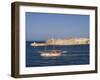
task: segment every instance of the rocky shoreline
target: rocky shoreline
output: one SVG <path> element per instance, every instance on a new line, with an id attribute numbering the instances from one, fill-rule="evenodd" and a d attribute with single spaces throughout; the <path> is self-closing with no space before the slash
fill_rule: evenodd
<path id="1" fill-rule="evenodd" d="M 50 39 L 48 40 L 44 43 L 35 43 L 37 42 L 31 43 L 31 46 L 41 46 L 54 45 L 78 45 L 89 44 L 90 40 L 89 42 L 89 38 L 68 38 L 64 39 Z"/>

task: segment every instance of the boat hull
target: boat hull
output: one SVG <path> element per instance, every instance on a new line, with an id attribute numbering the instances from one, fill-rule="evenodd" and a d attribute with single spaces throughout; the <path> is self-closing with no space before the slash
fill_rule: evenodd
<path id="1" fill-rule="evenodd" d="M 41 53 L 40 55 L 44 57 L 57 57 L 61 56 L 61 53 L 53 54 L 49 53 L 51 54 L 47 53 Z"/>
<path id="2" fill-rule="evenodd" d="M 41 52 L 40 56 L 47 57 L 58 57 L 62 55 L 62 52 L 57 50 L 51 50 L 53 51 L 49 51 Z"/>

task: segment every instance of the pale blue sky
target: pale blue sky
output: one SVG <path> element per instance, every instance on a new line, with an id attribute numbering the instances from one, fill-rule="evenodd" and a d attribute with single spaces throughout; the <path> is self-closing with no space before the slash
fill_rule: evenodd
<path id="1" fill-rule="evenodd" d="M 75 37 L 73 38 L 78 37 L 82 38 L 85 37 L 89 37 L 89 15 L 79 15 L 63 14 L 54 14 L 44 13 L 40 13 L 26 12 L 26 16 L 25 14 L 26 18 L 26 40 L 29 41 L 39 41 L 37 40 L 41 41 L 49 39 L 53 37 L 56 38 L 71 38 Z"/>

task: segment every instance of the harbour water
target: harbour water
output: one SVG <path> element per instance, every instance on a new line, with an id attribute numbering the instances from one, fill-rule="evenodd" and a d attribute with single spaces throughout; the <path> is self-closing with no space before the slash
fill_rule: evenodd
<path id="1" fill-rule="evenodd" d="M 33 42 L 31 42 L 27 41 L 26 44 L 26 67 L 37 67 L 42 66 L 40 67 L 45 66 L 53 66 L 68 65 L 80 65 L 89 64 L 89 46 L 88 44 L 82 45 L 70 45 L 58 46 L 46 46 L 47 51 L 48 50 L 52 50 L 53 48 L 54 47 L 55 47 L 55 49 L 63 51 L 64 51 L 66 52 L 61 55 L 62 56 L 56 57 L 46 58 L 42 56 L 41 57 L 39 51 L 43 51 L 45 50 L 45 46 L 40 46 L 34 47 L 29 45 Z"/>

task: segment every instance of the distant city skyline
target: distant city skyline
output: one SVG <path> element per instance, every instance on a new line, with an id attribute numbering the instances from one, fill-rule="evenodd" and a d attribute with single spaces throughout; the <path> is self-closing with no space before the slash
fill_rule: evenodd
<path id="1" fill-rule="evenodd" d="M 57 39 L 62 38 L 89 38 L 89 15 L 83 15 L 67 14 L 58 14 L 44 13 L 40 13 L 26 12 L 25 16 L 26 18 L 26 41 L 42 41 L 47 40 L 53 38 L 59 38 Z"/>

